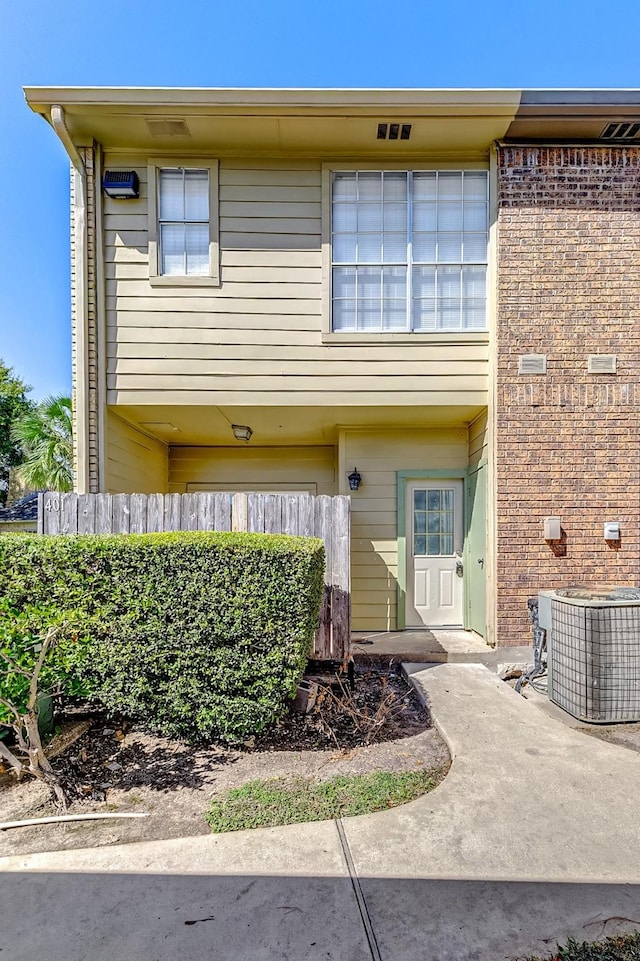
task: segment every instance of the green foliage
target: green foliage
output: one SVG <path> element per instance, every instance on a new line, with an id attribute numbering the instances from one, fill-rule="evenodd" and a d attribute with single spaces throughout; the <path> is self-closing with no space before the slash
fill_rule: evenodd
<path id="1" fill-rule="evenodd" d="M 9 470 L 21 463 L 23 456 L 21 443 L 12 436 L 12 429 L 16 422 L 32 408 L 31 402 L 26 398 L 30 389 L 0 358 L 0 507 L 5 506 L 9 482 Z"/>
<path id="2" fill-rule="evenodd" d="M 108 709 L 120 712 L 165 735 L 200 741 L 219 739 L 229 742 L 240 741 L 278 719 L 288 699 L 294 695 L 310 651 L 322 593 L 324 552 L 321 540 L 277 535 L 184 532 L 169 534 L 51 537 L 0 535 L 0 595 L 19 610 L 26 604 L 48 604 L 80 615 L 90 637 L 86 656 L 73 668 Z"/>
<path id="3" fill-rule="evenodd" d="M 64 618 L 53 608 L 26 605 L 21 611 L 14 607 L 5 599 L 0 599 L 0 726 L 10 726 L 16 717 L 8 705 L 21 715 L 26 709 L 30 682 L 42 645 L 42 639 L 49 628 L 55 626 L 66 627 L 55 649 L 51 651 L 40 673 L 39 690 L 45 692 L 60 692 L 80 696 L 87 692 L 75 673 L 75 666 L 81 661 L 83 649 L 88 639 L 80 637 L 72 621 Z"/>
<path id="4" fill-rule="evenodd" d="M 550 956 L 546 961 L 640 961 L 640 932 L 634 932 L 628 934 L 613 936 L 597 942 L 578 942 L 569 938 L 565 946 L 558 946 L 556 953 Z M 542 961 L 538 958 L 531 958 L 527 961 Z"/>
<path id="5" fill-rule="evenodd" d="M 27 412 L 15 422 L 11 430 L 11 437 L 23 450 L 23 459 L 19 469 L 20 479 L 32 489 L 45 489 L 63 492 L 73 490 L 72 408 L 71 399 L 65 396 L 50 396 Z"/>
<path id="6" fill-rule="evenodd" d="M 445 774 L 440 768 L 430 771 L 419 771 L 396 773 L 379 771 L 361 775 L 337 776 L 330 780 L 319 782 L 300 778 L 256 779 L 214 798 L 205 817 L 214 833 L 220 833 L 258 827 L 275 826 L 300 822 L 324 820 L 375 812 L 400 805 L 434 789 Z"/>

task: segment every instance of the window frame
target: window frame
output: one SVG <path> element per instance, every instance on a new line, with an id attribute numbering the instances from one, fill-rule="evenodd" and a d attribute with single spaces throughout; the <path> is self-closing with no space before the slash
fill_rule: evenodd
<path id="1" fill-rule="evenodd" d="M 219 200 L 219 160 L 208 158 L 179 156 L 181 157 L 156 157 L 148 159 L 148 233 L 149 255 L 149 281 L 152 286 L 183 287 L 195 287 L 220 286 Z M 159 171 L 163 168 L 207 170 L 209 179 L 209 273 L 205 275 L 163 275 L 160 271 L 159 211 Z"/>
<path id="2" fill-rule="evenodd" d="M 491 284 L 493 255 L 492 234 L 493 206 L 493 185 L 490 164 L 482 161 L 449 161 L 438 163 L 384 162 L 361 162 L 349 163 L 339 161 L 322 164 L 322 342 L 329 344 L 367 344 L 466 343 L 489 343 L 491 336 L 492 301 Z M 332 272 L 333 268 L 332 245 L 332 181 L 334 172 L 357 172 L 355 171 L 396 172 L 481 171 L 488 174 L 487 274 L 486 323 L 485 330 L 387 331 L 334 331 L 332 326 L 333 312 Z"/>

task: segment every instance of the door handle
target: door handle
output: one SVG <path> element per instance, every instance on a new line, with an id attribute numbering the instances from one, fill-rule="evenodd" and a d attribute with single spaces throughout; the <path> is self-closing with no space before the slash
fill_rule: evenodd
<path id="1" fill-rule="evenodd" d="M 456 560 L 455 572 L 458 577 L 462 577 L 464 568 L 463 567 L 463 562 L 460 560 Z"/>
<path id="2" fill-rule="evenodd" d="M 484 558 L 478 558 L 478 563 L 482 569 L 483 568 L 484 568 L 485 561 Z"/>

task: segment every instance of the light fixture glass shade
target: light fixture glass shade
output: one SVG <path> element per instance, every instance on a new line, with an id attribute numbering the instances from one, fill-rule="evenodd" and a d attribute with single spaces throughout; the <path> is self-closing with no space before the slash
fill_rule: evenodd
<path id="1" fill-rule="evenodd" d="M 356 467 L 354 471 L 348 475 L 349 488 L 354 491 L 358 491 L 362 478 Z"/>
<path id="2" fill-rule="evenodd" d="M 252 429 L 248 426 L 244 425 L 231 425 L 232 429 L 235 439 L 240 441 L 249 442 L 253 433 Z"/>

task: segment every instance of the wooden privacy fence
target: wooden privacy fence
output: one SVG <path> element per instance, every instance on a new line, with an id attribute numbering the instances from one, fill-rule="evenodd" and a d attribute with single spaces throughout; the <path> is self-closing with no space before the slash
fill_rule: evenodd
<path id="1" fill-rule="evenodd" d="M 237 531 L 263 533 L 279 533 L 322 538 L 325 548 L 325 588 L 313 655 L 316 659 L 341 659 L 348 655 L 350 639 L 350 497 L 344 496 L 210 492 L 177 494 L 62 494 L 47 492 L 38 494 L 38 533 L 50 535 L 132 533 L 146 533 L 168 531 Z"/>

